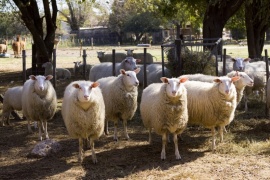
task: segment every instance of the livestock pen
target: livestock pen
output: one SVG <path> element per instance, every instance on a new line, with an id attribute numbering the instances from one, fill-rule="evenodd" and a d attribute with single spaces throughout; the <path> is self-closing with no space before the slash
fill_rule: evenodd
<path id="1" fill-rule="evenodd" d="M 161 143 L 159 135 L 152 134 L 153 145 L 148 145 L 148 132 L 143 126 L 139 111 L 137 110 L 129 125 L 128 133 L 130 137 L 129 142 L 120 137 L 118 142 L 113 142 L 113 132 L 107 136 L 101 136 L 96 143 L 95 148 L 98 159 L 98 163 L 93 165 L 90 150 L 85 150 L 85 157 L 82 163 L 77 163 L 78 145 L 77 140 L 69 139 L 61 114 L 61 109 L 64 89 L 71 81 L 83 79 L 83 76 L 75 77 L 72 73 L 72 79 L 65 81 L 57 81 L 56 88 L 58 101 L 57 110 L 53 121 L 49 121 L 48 124 L 50 131 L 50 138 L 59 142 L 63 149 L 58 153 L 46 158 L 31 158 L 27 156 L 37 142 L 37 134 L 27 134 L 27 121 L 11 119 L 12 126 L 0 127 L 0 179 L 114 179 L 182 179 L 180 178 L 192 179 L 269 179 L 270 159 L 269 161 L 270 148 L 270 120 L 264 116 L 265 109 L 264 102 L 259 102 L 254 94 L 250 101 L 249 111 L 245 113 L 242 107 L 236 110 L 235 118 L 227 129 L 228 133 L 225 134 L 225 142 L 217 145 L 216 153 L 212 153 L 209 148 L 211 144 L 210 138 L 211 134 L 209 130 L 200 127 L 190 126 L 183 132 L 179 150 L 183 158 L 182 160 L 175 160 L 174 149 L 171 145 L 167 147 L 168 156 L 164 162 L 159 160 Z M 0 59 L 0 94 L 4 94 L 7 88 L 23 84 L 22 69 L 22 59 L 8 58 Z M 56 66 L 71 69 L 74 67 L 73 61 L 82 60 L 82 58 L 79 54 L 79 48 L 61 48 L 61 45 L 56 52 Z M 87 63 L 92 64 L 98 64 L 99 62 L 96 56 L 96 51 L 105 49 L 109 54 L 115 48 L 116 52 L 125 52 L 126 47 L 116 48 L 117 47 L 98 47 L 92 51 L 86 48 L 87 58 Z M 242 57 L 248 56 L 245 47 L 233 46 L 223 46 L 227 51 L 230 56 L 235 57 L 242 53 Z M 146 49 L 157 58 L 159 63 L 161 63 L 161 46 Z M 31 50 L 26 49 L 26 68 L 31 68 Z M 2 105 L 0 102 L 0 118 L 2 115 Z M 124 132 L 120 125 L 119 132 Z M 108 131 L 113 131 L 112 125 Z M 143 52 L 143 48 L 139 50 Z M 21 112 L 18 112 L 21 117 Z"/>

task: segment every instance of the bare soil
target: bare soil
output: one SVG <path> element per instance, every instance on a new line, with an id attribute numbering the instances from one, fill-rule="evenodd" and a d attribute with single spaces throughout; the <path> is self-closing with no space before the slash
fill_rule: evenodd
<path id="1" fill-rule="evenodd" d="M 95 144 L 98 163 L 94 165 L 91 158 L 91 152 L 88 148 L 85 152 L 85 157 L 82 163 L 78 163 L 78 140 L 69 137 L 63 122 L 61 114 L 61 105 L 64 89 L 70 82 L 82 78 L 72 76 L 71 80 L 57 82 L 58 109 L 52 121 L 48 122 L 48 130 L 50 138 L 55 140 L 61 144 L 62 149 L 59 153 L 43 158 L 32 158 L 28 156 L 32 149 L 38 142 L 38 131 L 30 135 L 27 131 L 27 122 L 24 120 L 19 120 L 11 119 L 12 126 L 0 127 L 0 179 L 270 179 L 270 144 L 269 140 L 270 126 L 270 120 L 265 117 L 265 103 L 259 101 L 255 98 L 251 99 L 248 113 L 244 112 L 243 108 L 239 108 L 236 113 L 235 120 L 227 127 L 228 133 L 226 133 L 224 138 L 225 142 L 217 144 L 217 148 L 215 152 L 210 151 L 211 141 L 211 132 L 207 129 L 200 127 L 188 127 L 179 139 L 179 149 L 182 159 L 180 160 L 175 160 L 174 149 L 174 143 L 168 143 L 166 150 L 167 158 L 164 162 L 160 160 L 161 146 L 161 137 L 153 133 L 153 142 L 151 145 L 147 142 L 148 138 L 148 132 L 142 125 L 139 110 L 128 124 L 128 131 L 131 139 L 128 141 L 124 139 L 122 126 L 120 123 L 119 134 L 120 137 L 118 142 L 113 141 L 113 127 L 111 123 L 109 128 L 110 134 L 107 136 L 102 136 Z M 4 60 L 0 59 L 0 94 L 3 94 L 7 88 L 23 84 L 20 69 L 21 59 L 10 58 L 9 63 Z M 62 56 L 63 59 L 68 59 L 68 63 L 61 59 L 61 64 L 66 67 L 72 69 L 72 61 L 78 57 L 78 51 L 74 52 L 70 50 L 60 48 L 58 56 Z M 2 105 L 0 102 L 0 115 L 2 115 Z M 75 53 L 74 59 L 70 58 L 72 53 Z M 91 56 L 95 62 L 94 53 Z"/>

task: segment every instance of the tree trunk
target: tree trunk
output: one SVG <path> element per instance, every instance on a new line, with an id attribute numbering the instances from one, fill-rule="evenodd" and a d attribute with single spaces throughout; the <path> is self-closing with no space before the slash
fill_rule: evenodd
<path id="1" fill-rule="evenodd" d="M 22 15 L 22 17 L 21 17 L 29 31 L 30 31 L 33 37 L 33 40 L 36 47 L 36 52 L 33 52 L 32 56 L 36 57 L 37 62 L 36 67 L 37 65 L 37 70 L 40 74 L 44 74 L 44 69 L 41 67 L 43 63 L 47 62 L 52 60 L 52 55 L 54 44 L 56 26 L 57 8 L 56 0 L 53 0 L 49 2 L 48 0 L 43 0 L 44 13 L 44 17 L 40 17 L 39 10 L 39 8 L 36 1 L 34 0 L 30 0 L 30 3 L 25 3 L 25 4 L 20 0 L 13 0 L 16 5 L 19 9 Z M 46 23 L 46 35 L 44 39 L 43 22 L 44 20 Z"/>
<path id="2" fill-rule="evenodd" d="M 223 1 L 225 0 L 221 0 L 215 4 L 212 4 L 208 2 L 208 6 L 205 13 L 203 23 L 203 38 L 222 38 L 222 32 L 225 25 L 231 16 L 233 16 L 241 6 L 245 0 L 236 0 L 238 1 L 233 0 L 229 0 Z"/>
<path id="3" fill-rule="evenodd" d="M 251 58 L 261 58 L 265 39 L 265 34 L 267 30 L 269 27 L 269 23 L 267 23 L 270 19 L 270 15 L 266 16 L 260 16 L 260 12 L 265 14 L 267 12 L 261 12 L 261 11 L 265 6 L 269 6 L 270 9 L 270 3 L 262 4 L 259 2 L 255 2 L 250 4 L 246 4 L 245 9 L 245 20 L 247 35 L 248 51 L 250 59 Z"/>

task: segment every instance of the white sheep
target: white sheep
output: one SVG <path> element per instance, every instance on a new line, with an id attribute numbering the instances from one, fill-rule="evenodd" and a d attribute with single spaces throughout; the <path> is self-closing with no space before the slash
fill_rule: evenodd
<path id="1" fill-rule="evenodd" d="M 64 68 L 56 68 L 56 78 L 59 79 L 70 79 L 71 77 L 71 73 L 68 69 Z M 47 62 L 43 64 L 42 67 L 45 68 L 45 76 L 50 75 L 54 74 L 53 73 L 53 64 L 51 62 Z"/>
<path id="2" fill-rule="evenodd" d="M 126 49 L 127 53 L 127 56 L 131 56 L 135 58 L 135 59 L 139 59 L 144 60 L 144 53 L 133 53 L 134 50 L 132 49 Z M 146 53 L 146 63 L 149 64 L 154 62 L 153 60 L 153 56 L 149 53 Z M 141 61 L 141 63 L 144 63 L 144 61 Z"/>
<path id="3" fill-rule="evenodd" d="M 237 76 L 239 76 L 240 79 L 239 80 L 234 82 L 235 88 L 236 88 L 237 96 L 237 103 L 238 105 L 243 96 L 246 86 L 248 86 L 252 87 L 254 83 L 253 80 L 244 72 L 232 71 L 228 73 L 227 76 L 231 78 Z M 194 81 L 209 82 L 211 83 L 217 78 L 219 77 L 215 76 L 201 74 L 186 74 L 188 75 L 183 75 L 179 77 L 187 77 L 190 81 Z"/>
<path id="4" fill-rule="evenodd" d="M 187 78 L 184 77 L 180 79 L 162 77 L 161 80 L 164 83 L 155 83 L 150 85 L 143 90 L 140 107 L 140 111 L 142 120 L 145 127 L 149 129 L 149 144 L 152 140 L 151 137 L 152 127 L 156 133 L 162 136 L 162 147 L 161 158 L 162 160 L 166 159 L 165 147 L 167 142 L 167 136 L 172 132 L 175 146 L 175 151 L 176 159 L 181 159 L 178 148 L 178 144 L 177 135 L 182 133 L 185 129 L 187 125 L 188 121 L 187 96 L 187 92 L 184 83 L 186 82 Z"/>
<path id="5" fill-rule="evenodd" d="M 236 100 L 237 96 L 235 87 L 233 83 L 239 79 L 239 77 L 235 77 L 231 78 L 224 76 L 216 78 L 213 83 L 204 82 L 198 81 L 189 81 L 184 84 L 187 90 L 188 108 L 188 116 L 189 118 L 188 123 L 191 124 L 201 125 L 207 128 L 211 129 L 212 135 L 212 150 L 214 150 L 216 146 L 215 143 L 215 128 L 219 126 L 220 141 L 223 142 L 223 131 L 226 125 L 230 124 L 230 123 L 234 118 L 235 111 L 236 107 Z"/>
<path id="6" fill-rule="evenodd" d="M 78 157 L 79 161 L 83 161 L 83 140 L 85 139 L 90 140 L 90 144 L 92 152 L 92 159 L 94 163 L 97 163 L 97 160 L 94 148 L 94 140 L 98 139 L 102 135 L 104 131 L 105 111 L 105 107 L 103 98 L 98 82 L 82 81 L 76 81 L 69 84 L 66 88 L 64 94 L 62 105 L 62 109 L 61 113 L 64 120 L 65 125 L 70 136 L 79 140 L 79 155 Z"/>
<path id="7" fill-rule="evenodd" d="M 7 125 L 10 125 L 9 118 L 10 115 L 13 110 L 18 110 L 18 111 L 22 110 L 22 102 L 21 100 L 22 96 L 22 92 L 23 86 L 16 86 L 18 87 L 8 88 L 4 95 L 3 106 L 2 124 L 2 126 L 5 126 L 5 121 Z"/>
<path id="8" fill-rule="evenodd" d="M 83 75 L 83 70 L 84 66 L 81 61 L 77 61 L 73 62 L 74 64 L 74 66 L 73 71 L 75 76 L 79 74 L 82 75 Z M 90 70 L 92 66 L 93 65 L 87 64 L 86 65 L 85 70 L 87 75 L 88 73 L 89 75 Z"/>
<path id="9" fill-rule="evenodd" d="M 138 88 L 139 82 L 136 75 L 141 70 L 138 68 L 133 71 L 126 71 L 123 69 L 120 70 L 120 74 L 116 77 L 113 76 L 99 79 L 100 87 L 101 88 L 104 99 L 106 111 L 106 123 L 105 134 L 108 134 L 108 121 L 110 120 L 114 122 L 114 140 L 118 141 L 117 133 L 117 129 L 118 121 L 120 118 L 123 122 L 125 138 L 129 139 L 127 131 L 127 121 L 132 119 L 137 108 L 137 104 Z"/>
<path id="10" fill-rule="evenodd" d="M 36 121 L 38 122 L 39 130 L 39 138 L 42 142 L 42 131 L 41 131 L 44 127 L 44 131 L 46 139 L 50 139 L 47 130 L 47 121 L 52 119 L 56 111 L 57 105 L 57 98 L 55 90 L 52 85 L 50 81 L 53 77 L 52 75 L 45 76 L 37 75 L 39 76 L 30 75 L 29 77 L 30 79 L 25 82 L 23 86 L 22 99 L 22 106 L 23 114 L 26 118 L 28 121 L 28 132 L 32 132 L 30 125 L 31 120 L 32 121 Z"/>
<path id="11" fill-rule="evenodd" d="M 99 51 L 97 52 L 97 56 L 99 60 L 101 63 L 106 62 L 112 62 L 113 60 L 113 54 L 105 54 L 105 52 Z M 120 62 L 124 60 L 127 56 L 125 53 L 115 53 L 115 62 Z"/>
<path id="12" fill-rule="evenodd" d="M 96 81 L 101 78 L 111 76 L 113 75 L 112 70 L 113 65 L 111 62 L 107 62 L 105 63 L 101 63 L 93 66 L 90 71 L 89 76 L 89 80 L 92 81 Z M 120 71 L 120 69 L 129 70 L 133 70 L 137 68 L 137 64 L 136 63 L 141 61 L 139 59 L 135 59 L 132 57 L 127 57 L 120 63 L 116 63 L 115 65 L 115 69 L 116 75 L 119 75 Z"/>

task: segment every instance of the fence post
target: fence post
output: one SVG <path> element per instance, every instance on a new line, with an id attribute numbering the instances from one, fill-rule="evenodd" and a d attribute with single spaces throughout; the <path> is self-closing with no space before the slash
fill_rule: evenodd
<path id="1" fill-rule="evenodd" d="M 266 70 L 266 82 L 268 81 L 269 77 L 269 66 L 268 57 L 268 53 L 266 49 L 265 50 L 265 56 Z M 267 102 L 265 106 L 265 112 L 267 118 L 269 115 L 269 110 L 267 106 Z M 267 97 L 269 92 L 267 92 L 267 83 L 266 84 L 266 92 L 265 90 L 266 94 L 266 99 L 267 101 Z"/>
<path id="2" fill-rule="evenodd" d="M 164 67 L 164 48 L 165 47 L 161 46 L 162 52 L 161 50 L 162 55 L 161 53 L 162 59 L 162 76 L 164 77 L 165 76 Z"/>
<path id="3" fill-rule="evenodd" d="M 35 44 L 32 44 L 32 73 L 33 75 L 37 75 L 37 66 L 36 68 L 37 60 L 35 55 L 36 51 L 36 47 Z"/>
<path id="4" fill-rule="evenodd" d="M 84 78 L 86 81 L 86 58 L 87 56 L 85 48 L 83 51 L 83 68 Z"/>
<path id="5" fill-rule="evenodd" d="M 144 73 L 143 71 L 144 75 L 144 79 L 143 86 L 145 89 L 147 86 L 147 78 L 146 65 L 146 54 L 147 50 L 148 49 L 144 48 L 144 61 L 143 59 L 144 67 Z"/>
<path id="6" fill-rule="evenodd" d="M 180 72 L 179 75 L 183 74 L 182 73 L 183 63 L 181 61 L 181 39 L 177 39 L 175 40 L 176 50 L 176 54 L 178 62 L 178 67 Z"/>
<path id="7" fill-rule="evenodd" d="M 53 85 L 55 89 L 56 87 L 56 49 L 53 49 Z"/>
<path id="8" fill-rule="evenodd" d="M 112 73 L 114 77 L 116 75 L 115 70 L 115 62 L 116 64 L 115 59 L 115 49 L 112 49 Z"/>
<path id="9" fill-rule="evenodd" d="M 23 84 L 26 80 L 26 51 L 24 50 L 22 50 L 22 54 L 23 68 Z"/>
<path id="10" fill-rule="evenodd" d="M 224 48 L 224 52 L 223 65 L 223 72 L 222 70 L 224 77 L 226 74 L 226 48 Z M 221 57 L 222 57 L 222 56 L 221 55 Z M 217 66 L 217 68 L 218 68 L 218 67 Z M 217 75 L 218 75 L 218 74 L 217 73 Z"/>

